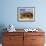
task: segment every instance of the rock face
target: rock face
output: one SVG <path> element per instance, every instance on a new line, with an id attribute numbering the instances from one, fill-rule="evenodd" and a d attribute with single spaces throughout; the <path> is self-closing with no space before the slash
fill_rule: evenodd
<path id="1" fill-rule="evenodd" d="M 30 12 L 23 12 L 25 13 L 20 13 L 21 16 L 19 17 L 22 19 L 29 18 L 27 19 L 32 19 L 33 18 L 33 14 Z"/>

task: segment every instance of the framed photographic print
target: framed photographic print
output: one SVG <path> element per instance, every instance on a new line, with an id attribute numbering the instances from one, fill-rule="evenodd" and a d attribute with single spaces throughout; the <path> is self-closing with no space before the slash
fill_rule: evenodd
<path id="1" fill-rule="evenodd" d="M 35 7 L 18 7 L 17 10 L 17 20 L 19 21 L 28 22 L 26 21 L 32 22 L 30 21 L 35 21 Z"/>

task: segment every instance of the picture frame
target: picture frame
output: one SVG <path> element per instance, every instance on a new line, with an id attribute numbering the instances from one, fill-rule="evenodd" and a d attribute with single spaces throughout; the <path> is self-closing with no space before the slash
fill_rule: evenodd
<path id="1" fill-rule="evenodd" d="M 17 10 L 17 21 L 24 22 L 34 22 L 35 20 L 35 7 L 18 7 Z"/>

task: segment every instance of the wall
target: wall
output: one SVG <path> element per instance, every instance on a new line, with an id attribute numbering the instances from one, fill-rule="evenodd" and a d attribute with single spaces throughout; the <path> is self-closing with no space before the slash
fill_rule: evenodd
<path id="1" fill-rule="evenodd" d="M 46 20 L 46 10 L 45 1 L 39 0 L 34 0 L 36 1 L 32 0 L 22 0 L 24 1 L 20 0 L 1 0 L 1 11 L 0 20 L 0 24 L 2 24 L 6 26 L 10 24 L 16 25 L 14 26 L 17 28 L 23 28 L 36 27 L 41 27 L 46 28 L 46 21 L 43 20 Z M 27 6 L 31 7 L 35 7 L 35 22 L 18 22 L 17 19 L 17 7 L 25 7 L 23 6 L 29 7 Z"/>

